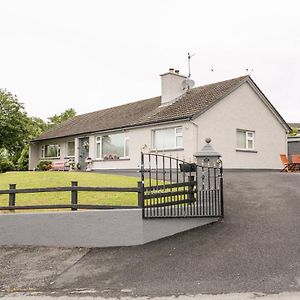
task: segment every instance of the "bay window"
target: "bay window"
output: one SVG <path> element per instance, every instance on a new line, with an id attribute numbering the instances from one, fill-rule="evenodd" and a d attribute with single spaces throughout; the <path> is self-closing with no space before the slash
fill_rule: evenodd
<path id="1" fill-rule="evenodd" d="M 181 126 L 180 127 L 176 127 L 168 128 L 153 130 L 153 139 L 152 148 L 155 149 L 162 150 L 167 149 L 171 149 L 182 148 L 183 146 L 183 130 Z"/>

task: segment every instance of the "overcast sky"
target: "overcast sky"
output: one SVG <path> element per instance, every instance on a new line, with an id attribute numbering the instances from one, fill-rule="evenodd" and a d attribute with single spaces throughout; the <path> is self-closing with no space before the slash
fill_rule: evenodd
<path id="1" fill-rule="evenodd" d="M 217 1 L 135 0 L 85 1 L 65 0 L 44 1 L 40 0 L 0 0 L 0 86 L 17 95 L 20 101 L 24 103 L 28 115 L 46 118 L 72 107 L 80 114 L 116 105 L 160 95 L 160 75 L 172 67 L 179 69 L 181 74 L 187 74 L 187 52 L 195 53 L 191 61 L 192 79 L 196 82 L 196 86 L 240 76 L 249 73 L 254 80 L 287 122 L 300 122 L 300 22 L 298 1 L 279 1 L 257 0 L 245 1 L 221 0 Z"/>

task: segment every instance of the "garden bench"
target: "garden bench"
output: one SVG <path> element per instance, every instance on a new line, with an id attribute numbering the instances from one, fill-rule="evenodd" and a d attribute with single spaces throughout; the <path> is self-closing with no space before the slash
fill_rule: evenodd
<path id="1" fill-rule="evenodd" d="M 55 171 L 64 171 L 65 169 L 65 165 L 64 161 L 55 161 L 51 163 L 53 164 L 52 165 L 50 170 Z"/>

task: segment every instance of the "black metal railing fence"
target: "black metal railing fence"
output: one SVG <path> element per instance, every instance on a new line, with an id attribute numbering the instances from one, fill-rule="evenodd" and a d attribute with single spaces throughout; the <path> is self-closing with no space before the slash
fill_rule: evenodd
<path id="1" fill-rule="evenodd" d="M 223 171 L 221 161 L 217 164 L 211 166 L 203 164 L 188 163 L 181 159 L 156 153 L 141 153 L 141 180 L 143 187 L 143 214 L 144 218 L 192 217 L 224 217 L 223 196 Z"/>

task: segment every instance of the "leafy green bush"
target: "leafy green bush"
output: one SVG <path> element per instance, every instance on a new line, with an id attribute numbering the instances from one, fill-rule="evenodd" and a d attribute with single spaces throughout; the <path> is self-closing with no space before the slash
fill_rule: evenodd
<path id="1" fill-rule="evenodd" d="M 23 149 L 21 153 L 19 159 L 18 157 L 17 166 L 19 171 L 24 171 L 28 170 L 29 156 L 29 146 L 27 143 Z"/>
<path id="2" fill-rule="evenodd" d="M 11 171 L 15 170 L 15 166 L 14 166 L 13 162 L 12 162 L 7 158 L 0 155 L 0 173 L 5 173 L 3 172 Z"/>
<path id="3" fill-rule="evenodd" d="M 47 171 L 51 168 L 52 162 L 47 160 L 42 160 L 38 163 L 37 168 L 40 171 Z"/>
<path id="4" fill-rule="evenodd" d="M 287 134 L 290 136 L 296 136 L 299 132 L 298 128 L 294 127 L 292 127 L 292 130 Z"/>

